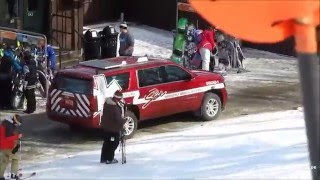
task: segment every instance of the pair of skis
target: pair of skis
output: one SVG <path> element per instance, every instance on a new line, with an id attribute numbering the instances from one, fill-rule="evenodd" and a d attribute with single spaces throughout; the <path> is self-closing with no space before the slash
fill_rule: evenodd
<path id="1" fill-rule="evenodd" d="M 26 174 L 20 173 L 19 172 L 17 179 L 15 180 L 26 180 L 35 176 L 36 176 L 36 172 L 32 172 L 32 173 L 29 174 L 29 173 L 25 175 Z M 10 179 L 10 175 L 8 175 L 8 179 Z"/>
<path id="2" fill-rule="evenodd" d="M 24 176 L 23 174 L 19 174 L 18 179 L 19 180 L 25 180 L 33 177 L 36 176 L 36 172 L 31 172 L 33 173 Z"/>

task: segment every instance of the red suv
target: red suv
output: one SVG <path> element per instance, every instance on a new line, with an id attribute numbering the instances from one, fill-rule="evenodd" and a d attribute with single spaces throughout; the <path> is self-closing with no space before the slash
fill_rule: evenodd
<path id="1" fill-rule="evenodd" d="M 102 109 L 104 101 L 107 96 L 111 97 L 118 88 L 123 92 L 125 102 L 128 104 L 128 110 L 126 114 L 127 121 L 125 128 L 127 137 L 132 137 L 137 129 L 138 121 L 161 117 L 183 112 L 196 112 L 200 115 L 202 120 L 213 120 L 217 118 L 226 105 L 227 99 L 227 92 L 225 88 L 224 78 L 219 74 L 203 71 L 191 71 L 180 66 L 170 61 L 155 59 L 149 59 L 146 57 L 119 57 L 110 59 L 86 61 L 76 66 L 59 71 L 56 75 L 50 88 L 47 103 L 47 113 L 49 118 L 53 120 L 68 124 L 71 127 L 78 127 L 99 128 Z"/>

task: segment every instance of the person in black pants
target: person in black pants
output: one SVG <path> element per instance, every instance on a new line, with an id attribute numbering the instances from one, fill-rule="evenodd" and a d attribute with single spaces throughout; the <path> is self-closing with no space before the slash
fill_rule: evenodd
<path id="1" fill-rule="evenodd" d="M 33 113 L 36 109 L 35 89 L 36 88 L 37 76 L 37 67 L 36 62 L 32 57 L 30 51 L 25 51 L 23 54 L 23 58 L 25 62 L 26 65 L 23 68 L 23 72 L 25 76 L 25 83 L 26 81 L 24 95 L 25 95 L 27 102 L 27 108 L 24 112 L 28 114 L 29 114 Z"/>
<path id="2" fill-rule="evenodd" d="M 103 110 L 103 114 L 101 120 L 101 126 L 104 131 L 104 141 L 101 152 L 101 157 L 100 162 L 108 164 L 117 163 L 118 161 L 114 158 L 115 152 L 119 144 L 120 138 L 120 133 L 126 121 L 124 116 L 125 112 L 125 104 L 123 100 L 123 94 L 118 91 L 114 94 L 114 98 L 107 98 L 104 104 Z"/>
<path id="3" fill-rule="evenodd" d="M 4 57 L 0 57 L 0 98 L 0 109 L 5 109 L 10 108 L 11 103 L 12 89 L 12 82 L 11 84 L 12 78 L 12 73 L 11 69 L 12 69 L 11 63 L 11 59 L 7 56 L 2 56 Z"/>

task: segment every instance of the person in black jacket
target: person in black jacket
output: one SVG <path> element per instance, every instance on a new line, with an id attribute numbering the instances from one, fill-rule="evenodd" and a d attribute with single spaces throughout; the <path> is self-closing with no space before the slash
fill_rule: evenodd
<path id="1" fill-rule="evenodd" d="M 107 98 L 104 104 L 103 110 L 103 114 L 101 119 L 101 123 L 100 125 L 104 131 L 104 141 L 101 152 L 101 157 L 100 162 L 103 163 L 110 164 L 119 162 L 114 158 L 115 153 L 114 153 L 117 148 L 119 144 L 120 138 L 120 134 L 126 121 L 125 118 L 125 104 L 123 100 L 123 96 L 121 92 L 117 91 L 115 93 L 113 98 Z"/>
<path id="2" fill-rule="evenodd" d="M 11 93 L 12 87 L 12 82 L 11 84 L 12 78 L 12 65 L 10 57 L 3 55 L 4 56 L 0 56 L 0 97 L 0 109 L 5 108 L 6 110 L 11 103 L 11 99 L 12 91 Z"/>
<path id="3" fill-rule="evenodd" d="M 32 57 L 30 51 L 25 51 L 23 54 L 23 58 L 25 62 L 25 66 L 23 68 L 23 72 L 25 76 L 25 89 L 24 94 L 26 98 L 27 102 L 27 108 L 24 112 L 28 114 L 29 114 L 33 113 L 36 109 L 35 89 L 36 88 L 37 76 L 37 66 L 36 62 Z"/>

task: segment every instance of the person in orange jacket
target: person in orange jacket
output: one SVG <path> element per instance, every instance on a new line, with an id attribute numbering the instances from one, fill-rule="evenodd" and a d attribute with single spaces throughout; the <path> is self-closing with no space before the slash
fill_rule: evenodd
<path id="1" fill-rule="evenodd" d="M 6 117 L 1 123 L 0 126 L 0 180 L 4 180 L 4 174 L 6 169 L 11 159 L 11 179 L 19 179 L 17 175 L 19 167 L 18 164 L 18 159 L 17 154 L 16 154 L 20 147 L 19 139 L 22 137 L 22 134 L 18 134 L 18 128 L 21 124 L 21 118 L 19 115 L 15 114 L 16 115 Z"/>

